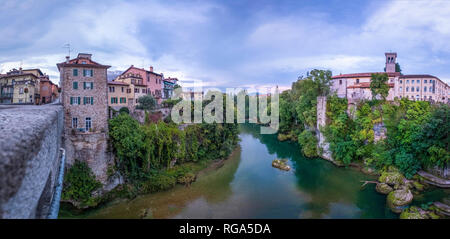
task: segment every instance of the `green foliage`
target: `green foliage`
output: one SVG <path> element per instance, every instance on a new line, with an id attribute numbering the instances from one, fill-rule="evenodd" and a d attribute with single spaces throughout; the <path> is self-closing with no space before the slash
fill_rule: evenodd
<path id="1" fill-rule="evenodd" d="M 377 96 L 381 96 L 382 99 L 385 100 L 389 93 L 389 85 L 387 84 L 389 79 L 387 74 L 383 74 L 372 74 L 371 79 L 370 87 L 372 95 L 372 99 L 377 99 Z"/>
<path id="2" fill-rule="evenodd" d="M 399 63 L 396 63 L 395 70 L 397 72 L 401 73 L 402 71 L 401 67 Z"/>
<path id="3" fill-rule="evenodd" d="M 303 154 L 307 157 L 314 157 L 318 156 L 317 153 L 317 139 L 314 133 L 315 132 L 313 132 L 309 130 L 304 130 L 298 137 L 298 141 L 301 146 L 301 147 Z"/>
<path id="4" fill-rule="evenodd" d="M 137 109 L 141 109 L 144 110 L 149 111 L 154 109 L 157 103 L 153 96 L 149 95 L 145 95 L 138 98 L 138 104 L 136 107 Z"/>
<path id="5" fill-rule="evenodd" d="M 110 138 L 116 157 L 116 162 L 117 168 L 128 181 L 139 187 L 144 191 L 151 191 L 165 188 L 165 185 L 171 186 L 173 181 L 177 182 L 177 176 L 173 179 L 168 179 L 162 171 L 172 167 L 174 163 L 196 162 L 202 160 L 207 160 L 227 157 L 238 142 L 238 133 L 237 124 L 195 124 L 187 126 L 184 130 L 179 129 L 177 124 L 171 123 L 166 123 L 162 122 L 147 124 L 141 126 L 137 121 L 127 114 L 120 114 L 119 116 L 109 121 L 110 131 Z M 157 181 L 151 181 L 157 177 Z"/>
<path id="6" fill-rule="evenodd" d="M 95 198 L 92 198 L 91 195 L 93 191 L 101 187 L 101 183 L 95 179 L 95 177 L 86 162 L 82 162 L 77 160 L 68 170 L 65 174 L 64 181 L 62 196 L 62 200 L 72 200 L 87 205 L 95 204 Z"/>
<path id="7" fill-rule="evenodd" d="M 121 109 L 120 107 L 119 114 L 124 113 L 129 114 L 130 112 L 128 108 L 126 107 L 122 107 Z"/>

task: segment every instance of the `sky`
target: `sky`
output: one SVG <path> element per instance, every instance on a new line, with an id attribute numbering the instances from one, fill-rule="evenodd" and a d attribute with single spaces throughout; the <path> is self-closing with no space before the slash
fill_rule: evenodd
<path id="1" fill-rule="evenodd" d="M 450 0 L 400 0 L 396 1 L 380 0 L 355 1 L 329 0 L 281 0 L 277 1 L 229 0 L 218 1 L 212 0 L 181 1 L 163 0 L 159 1 L 129 0 L 66 1 L 58 0 L 0 0 L 0 72 L 5 73 L 13 68 L 39 68 L 49 75 L 53 82 L 59 83 L 59 74 L 55 64 L 63 62 L 69 50 L 63 46 L 68 43 L 72 46 L 71 58 L 75 57 L 80 52 L 93 54 L 93 60 L 111 66 L 111 71 L 124 71 L 131 65 L 148 68 L 153 65 L 155 71 L 167 77 L 177 77 L 182 84 L 200 79 L 208 87 L 226 88 L 249 87 L 269 87 L 277 85 L 282 89 L 287 89 L 300 76 L 313 69 L 330 69 L 334 74 L 383 71 L 385 60 L 384 52 L 398 52 L 398 59 L 404 74 L 431 74 L 450 84 Z"/>

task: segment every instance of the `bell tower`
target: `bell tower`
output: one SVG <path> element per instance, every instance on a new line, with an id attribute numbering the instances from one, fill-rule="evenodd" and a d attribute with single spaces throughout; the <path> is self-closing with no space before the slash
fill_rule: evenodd
<path id="1" fill-rule="evenodd" d="M 397 53 L 385 53 L 386 59 L 385 73 L 386 72 L 395 72 L 396 70 L 396 63 Z"/>

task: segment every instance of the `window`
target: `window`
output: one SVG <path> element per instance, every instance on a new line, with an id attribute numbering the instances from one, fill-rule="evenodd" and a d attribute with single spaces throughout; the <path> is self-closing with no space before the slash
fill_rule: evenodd
<path id="1" fill-rule="evenodd" d="M 73 69 L 73 76 L 78 76 L 78 69 Z"/>
<path id="2" fill-rule="evenodd" d="M 77 129 L 78 127 L 78 118 L 72 118 L 72 128 L 73 128 Z"/>
<path id="3" fill-rule="evenodd" d="M 124 87 L 121 87 L 121 91 L 123 94 L 124 90 Z"/>
<path id="4" fill-rule="evenodd" d="M 86 64 L 86 61 L 82 61 L 82 64 Z"/>
<path id="5" fill-rule="evenodd" d="M 109 87 L 109 92 L 113 92 L 111 93 L 115 92 L 115 87 Z"/>
<path id="6" fill-rule="evenodd" d="M 93 100 L 94 102 L 93 97 L 84 97 L 83 100 L 84 105 L 88 104 L 93 105 Z"/>
<path id="7" fill-rule="evenodd" d="M 424 87 L 424 92 L 427 92 L 427 87 Z"/>
<path id="8" fill-rule="evenodd" d="M 399 92 L 402 92 L 402 87 L 399 87 Z"/>
<path id="9" fill-rule="evenodd" d="M 359 79 L 356 79 L 356 84 L 359 84 Z"/>
<path id="10" fill-rule="evenodd" d="M 121 97 L 120 99 L 120 103 L 126 103 L 126 98 L 125 97 Z"/>
<path id="11" fill-rule="evenodd" d="M 412 80 L 411 83 L 414 84 L 414 80 Z"/>
<path id="12" fill-rule="evenodd" d="M 138 103 L 138 99 L 136 99 L 136 103 Z"/>
<path id="13" fill-rule="evenodd" d="M 135 93 L 139 93 L 139 89 L 137 88 L 135 88 Z"/>
<path id="14" fill-rule="evenodd" d="M 432 92 L 432 87 L 430 85 L 429 90 L 429 92 Z"/>
<path id="15" fill-rule="evenodd" d="M 91 69 L 83 69 L 83 76 L 86 77 L 93 77 L 93 70 Z"/>
<path id="16" fill-rule="evenodd" d="M 73 105 L 80 105 L 81 97 L 70 97 L 70 104 Z"/>
<path id="17" fill-rule="evenodd" d="M 83 82 L 83 88 L 86 89 L 93 89 L 93 82 Z"/>
<path id="18" fill-rule="evenodd" d="M 407 80 L 406 83 L 409 84 L 409 80 Z"/>
<path id="19" fill-rule="evenodd" d="M 417 80 L 417 83 L 420 84 L 420 80 Z"/>
<path id="20" fill-rule="evenodd" d="M 424 84 L 428 83 L 427 82 L 427 80 L 424 80 Z"/>
<path id="21" fill-rule="evenodd" d="M 19 94 L 23 94 L 24 93 L 24 89 L 22 88 L 23 87 L 19 88 Z"/>
<path id="22" fill-rule="evenodd" d="M 420 91 L 419 87 L 416 87 L 416 91 L 419 92 L 420 92 Z"/>
<path id="23" fill-rule="evenodd" d="M 86 131 L 90 131 L 92 127 L 92 122 L 90 117 L 87 117 L 85 120 L 85 129 Z"/>
<path id="24" fill-rule="evenodd" d="M 131 93 L 131 89 L 127 89 L 127 93 Z"/>
<path id="25" fill-rule="evenodd" d="M 409 92 L 409 87 L 406 87 L 406 92 Z"/>
<path id="26" fill-rule="evenodd" d="M 78 82 L 73 82 L 73 88 L 74 90 L 78 89 Z"/>
<path id="27" fill-rule="evenodd" d="M 342 80 L 339 80 L 339 85 L 342 85 Z"/>
<path id="28" fill-rule="evenodd" d="M 117 104 L 118 102 L 118 101 L 117 97 L 111 97 L 111 104 Z"/>
<path id="29" fill-rule="evenodd" d="M 402 84 L 402 80 L 400 80 L 400 84 Z"/>
<path id="30" fill-rule="evenodd" d="M 414 92 L 414 87 L 411 87 L 411 92 Z"/>

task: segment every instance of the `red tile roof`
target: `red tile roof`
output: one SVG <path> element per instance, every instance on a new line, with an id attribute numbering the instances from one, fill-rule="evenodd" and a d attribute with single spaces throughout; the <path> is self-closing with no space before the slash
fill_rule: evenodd
<path id="1" fill-rule="evenodd" d="M 347 74 L 343 74 L 332 76 L 332 79 L 346 78 L 350 78 L 367 77 L 371 77 L 373 73 L 374 74 L 384 74 L 386 73 L 390 77 L 400 76 L 400 73 L 398 72 L 388 72 L 390 73 L 382 72 L 370 72 L 368 73 L 357 73 Z"/>

